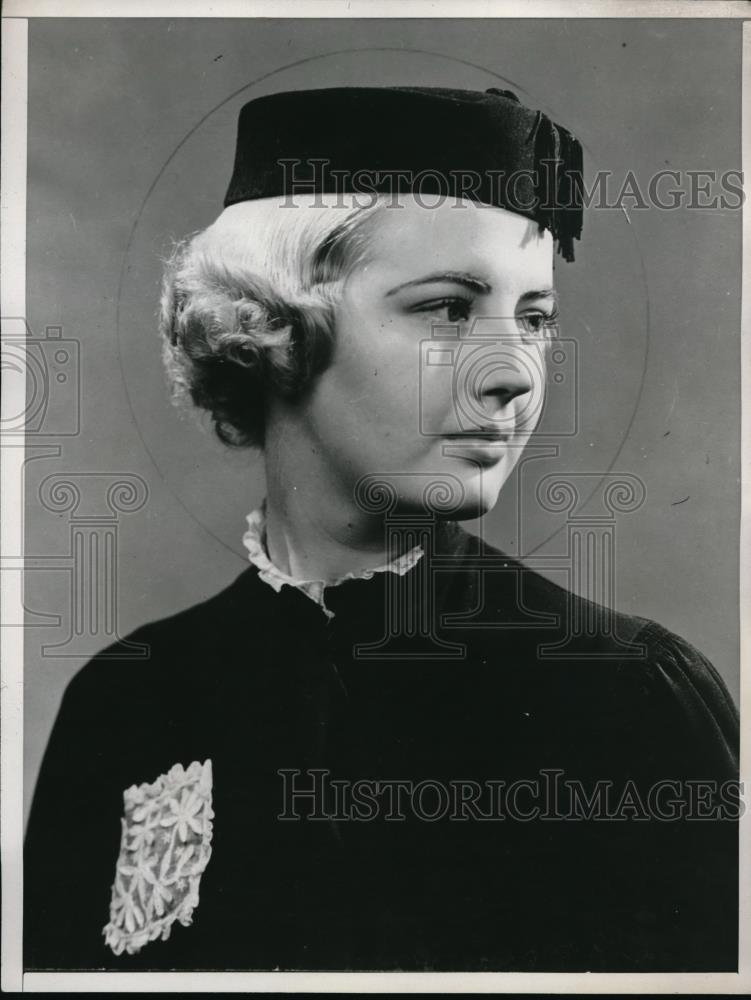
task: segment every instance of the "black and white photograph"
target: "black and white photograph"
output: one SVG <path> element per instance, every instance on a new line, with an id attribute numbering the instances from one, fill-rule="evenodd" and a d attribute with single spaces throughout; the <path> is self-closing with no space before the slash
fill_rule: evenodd
<path id="1" fill-rule="evenodd" d="M 748 263 L 744 271 L 744 149 L 751 40 L 743 3 L 422 4 L 302 3 L 82 5 L 18 2 L 3 8 L 3 624 L 3 989 L 85 989 L 177 989 L 151 973 L 183 973 L 181 991 L 221 990 L 232 973 L 247 991 L 335 990 L 745 992 L 749 985 L 747 800 L 740 737 L 749 593 L 743 486 L 748 483 Z"/>

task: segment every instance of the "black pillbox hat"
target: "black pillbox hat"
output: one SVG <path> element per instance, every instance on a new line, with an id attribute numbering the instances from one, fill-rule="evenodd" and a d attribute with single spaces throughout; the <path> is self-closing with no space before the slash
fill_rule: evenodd
<path id="1" fill-rule="evenodd" d="M 526 108 L 510 90 L 478 91 L 412 87 L 369 88 L 349 87 L 277 93 L 248 102 L 240 112 L 234 169 L 224 207 L 243 201 L 306 192 L 335 193 L 390 193 L 396 191 L 470 199 L 514 211 L 550 230 L 565 260 L 574 260 L 573 240 L 580 238 L 582 223 L 582 149 L 576 137 L 541 112 Z"/>

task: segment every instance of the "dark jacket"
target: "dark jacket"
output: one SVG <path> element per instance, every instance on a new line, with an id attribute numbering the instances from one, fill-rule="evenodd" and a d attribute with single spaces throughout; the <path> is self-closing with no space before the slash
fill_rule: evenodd
<path id="1" fill-rule="evenodd" d="M 737 712 L 714 667 L 688 643 L 649 620 L 617 614 L 579 599 L 453 525 L 442 529 L 436 555 L 428 554 L 402 578 L 386 572 L 326 589 L 332 620 L 304 594 L 286 586 L 278 594 L 250 568 L 220 595 L 170 618 L 145 626 L 128 638 L 151 649 L 146 661 L 110 658 L 126 648 L 115 646 L 86 665 L 69 684 L 44 758 L 27 832 L 25 851 L 25 964 L 28 969 L 237 969 L 626 971 L 731 970 L 737 966 Z M 148 942 L 137 954 L 117 956 L 103 943 L 119 846 L 124 788 L 154 780 L 174 766 L 209 759 L 213 767 L 213 841 L 191 927 L 174 926 L 169 940 Z M 391 819 L 383 801 L 368 820 L 326 792 L 322 818 L 310 818 L 312 800 L 289 795 L 324 779 L 379 782 L 408 789 Z"/>

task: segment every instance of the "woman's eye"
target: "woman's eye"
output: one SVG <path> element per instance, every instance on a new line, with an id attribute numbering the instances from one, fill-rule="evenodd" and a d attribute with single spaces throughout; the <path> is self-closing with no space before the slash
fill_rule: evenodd
<path id="1" fill-rule="evenodd" d="M 558 313 L 547 314 L 540 311 L 534 311 L 521 314 L 517 317 L 517 322 L 523 333 L 539 338 L 543 337 L 547 339 L 557 336 L 558 332 Z"/>
<path id="2" fill-rule="evenodd" d="M 452 323 L 464 322 L 468 320 L 471 312 L 471 302 L 465 299 L 459 298 L 447 298 L 424 304 L 419 307 L 417 311 L 436 315 L 441 315 L 447 322 Z"/>

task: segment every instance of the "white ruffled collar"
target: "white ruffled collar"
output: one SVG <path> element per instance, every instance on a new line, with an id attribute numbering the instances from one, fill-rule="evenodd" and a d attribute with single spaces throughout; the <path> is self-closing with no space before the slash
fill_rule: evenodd
<path id="1" fill-rule="evenodd" d="M 260 578 L 278 592 L 286 585 L 299 589 L 308 597 L 321 607 L 328 619 L 334 618 L 334 613 L 324 603 L 324 590 L 328 587 L 333 587 L 349 580 L 362 579 L 369 580 L 377 573 L 392 572 L 402 576 L 414 567 L 424 553 L 422 546 L 418 545 L 395 559 L 383 565 L 360 571 L 347 573 L 332 583 L 326 583 L 320 580 L 301 580 L 293 578 L 275 566 L 269 557 L 266 546 L 266 500 L 261 506 L 247 515 L 248 528 L 243 537 L 243 543 L 248 551 L 249 561 L 258 568 Z"/>

